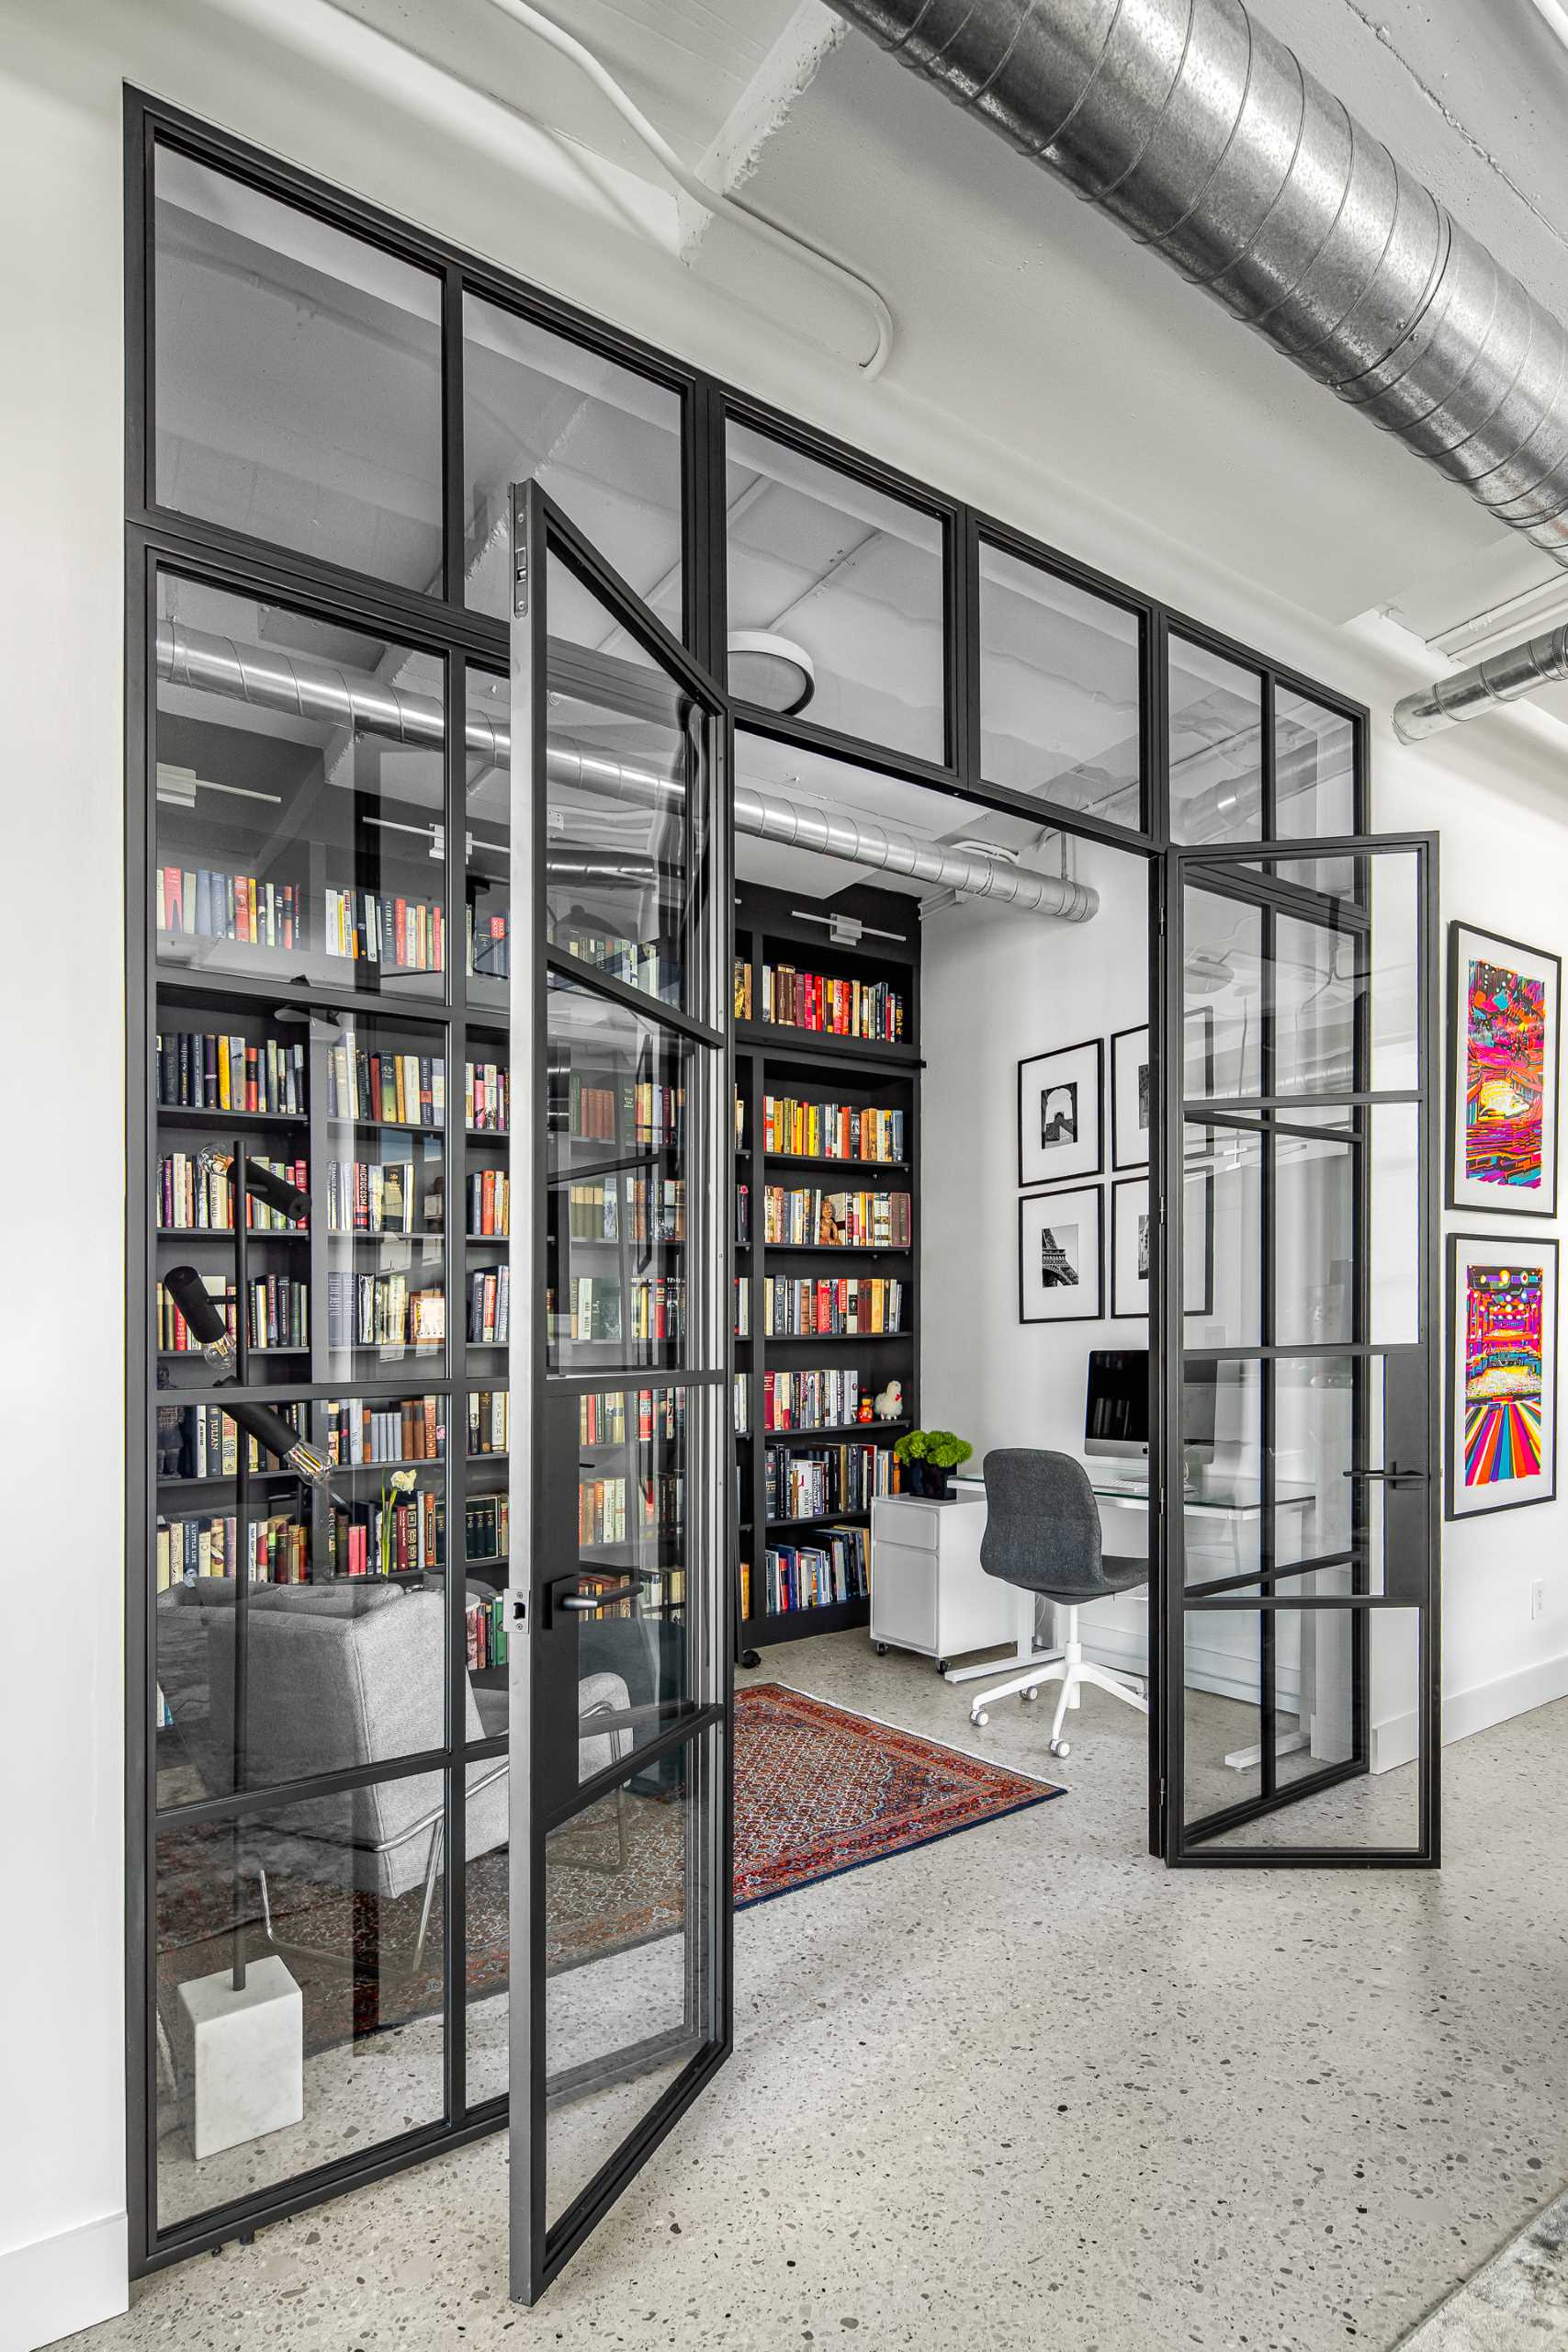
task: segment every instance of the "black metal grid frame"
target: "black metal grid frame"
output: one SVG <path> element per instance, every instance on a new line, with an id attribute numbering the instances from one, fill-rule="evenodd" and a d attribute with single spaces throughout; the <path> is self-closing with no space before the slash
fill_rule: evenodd
<path id="1" fill-rule="evenodd" d="M 1166 1047 L 1159 1074 L 1161 1187 L 1174 1202 L 1158 1275 L 1167 1329 L 1180 1334 L 1184 1138 L 1189 1121 L 1251 1134 L 1258 1141 L 1258 1338 L 1192 1348 L 1175 1342 L 1162 1356 L 1161 1408 L 1168 1433 L 1180 1430 L 1184 1366 L 1190 1362 L 1257 1365 L 1259 1388 L 1259 1555 L 1256 1572 L 1187 1584 L 1181 1509 L 1174 1492 L 1163 1533 L 1158 1672 L 1168 1730 L 1163 1773 L 1165 1859 L 1201 1866 L 1437 1867 L 1440 1860 L 1439 1398 L 1434 1325 L 1439 1220 L 1437 1014 L 1438 843 L 1430 833 L 1283 842 L 1266 833 L 1258 843 L 1174 849 L 1165 864 Z M 1370 1618 L 1374 1611 L 1413 1613 L 1418 1635 L 1417 1828 L 1410 1848 L 1215 1846 L 1213 1841 L 1370 1769 Z M 1169 1091 L 1182 1063 L 1184 910 L 1190 887 L 1258 911 L 1262 976 L 1258 1092 L 1248 1097 L 1184 1102 Z M 1286 1133 L 1341 1145 L 1351 1156 L 1351 1328 L 1348 1338 L 1314 1343 L 1275 1337 L 1276 1138 Z M 1277 1364 L 1315 1357 L 1352 1362 L 1350 1550 L 1285 1566 L 1276 1563 L 1275 1390 Z M 1194 1822 L 1186 1820 L 1184 1799 L 1185 1625 L 1204 1611 L 1247 1612 L 1258 1624 L 1260 1761 L 1258 1792 Z M 1353 939 L 1356 989 L 1351 1086 L 1329 1095 L 1277 1092 L 1274 1060 L 1276 921 L 1290 917 Z M 1280 1611 L 1348 1611 L 1352 1617 L 1350 1757 L 1280 1785 L 1276 1774 L 1275 1636 Z M 1370 860 L 1378 855 L 1416 859 L 1417 897 L 1415 942 L 1417 1086 L 1375 1090 L 1371 1083 Z M 1417 1335 L 1406 1343 L 1378 1340 L 1372 1329 L 1371 1111 L 1404 1104 L 1416 1108 Z M 1378 1589 L 1367 1483 L 1391 1472 L 1371 1467 L 1371 1381 L 1380 1368 L 1419 1388 L 1425 1448 L 1417 1558 Z M 1337 857 L 1355 860 L 1355 888 L 1348 902 L 1282 876 L 1280 870 Z M 1280 1587 L 1316 1568 L 1348 1567 L 1350 1593 L 1310 1598 Z M 1303 1114 L 1325 1106 L 1353 1113 L 1347 1126 L 1313 1125 Z"/>
<path id="2" fill-rule="evenodd" d="M 677 1007 L 549 948 L 546 908 L 547 794 L 533 792 L 523 840 L 513 830 L 513 1134 L 530 1264 L 512 1344 L 513 1537 L 510 1737 L 529 1768 L 511 1820 L 511 1911 L 528 1944 L 528 2014 L 513 2018 L 510 2108 L 527 2110 L 527 2129 L 512 2135 L 512 2293 L 526 2304 L 536 2301 L 732 2049 L 731 1755 L 733 1651 L 727 1585 L 734 1553 L 733 1493 L 728 1465 L 732 1372 L 731 1218 L 717 1195 L 729 1164 L 733 1068 L 730 1031 L 730 725 L 726 697 L 690 652 L 668 633 L 541 488 L 530 481 L 513 495 L 512 676 L 514 744 L 528 741 L 528 763 L 513 766 L 514 808 L 524 777 L 545 774 L 550 684 L 556 674 L 548 627 L 549 564 L 557 560 L 637 639 L 688 705 L 704 740 L 685 806 L 685 870 L 697 899 L 686 907 L 682 1003 Z M 545 1311 L 549 1145 L 536 1081 L 547 1064 L 549 979 L 558 973 L 583 992 L 632 1009 L 646 1026 L 688 1041 L 709 1063 L 686 1123 L 687 1297 L 682 1365 L 615 1372 L 551 1366 Z M 551 1831 L 679 1748 L 690 1751 L 696 1794 L 689 1818 L 687 1967 L 684 2068 L 552 2224 L 547 2220 L 547 2110 L 554 2088 L 547 2064 L 546 1853 Z M 546 1656 L 559 1553 L 537 1539 L 548 1521 L 547 1491 L 570 1456 L 564 1524 L 575 1524 L 576 1454 L 545 1442 L 547 1414 L 570 1408 L 587 1390 L 681 1387 L 705 1406 L 689 1472 L 686 1611 L 693 1686 L 655 1735 L 581 1783 L 575 1736 L 567 1742 L 548 1703 L 562 1673 Z M 637 2070 L 637 2054 L 610 2053 L 595 2075 L 619 2080 Z M 716 1449 L 722 1471 L 716 1510 L 699 1466 Z M 667 2036 L 653 2055 L 673 2054 Z"/>
<path id="3" fill-rule="evenodd" d="M 463 294 L 470 292 L 671 389 L 682 399 L 683 638 L 694 657 L 722 684 L 726 665 L 725 426 L 729 416 L 940 519 L 944 550 L 945 760 L 933 763 L 780 714 L 733 704 L 734 724 L 1034 820 L 1144 857 L 1148 874 L 1150 1035 L 1169 1036 L 1162 943 L 1169 831 L 1166 676 L 1169 633 L 1249 668 L 1263 677 L 1263 839 L 1274 834 L 1273 699 L 1276 684 L 1348 720 L 1354 731 L 1356 832 L 1368 822 L 1369 727 L 1364 707 L 874 457 L 184 110 L 127 86 L 125 96 L 127 584 L 127 804 L 128 1370 L 127 1710 L 129 2161 L 132 2275 L 141 2275 L 503 2125 L 506 2100 L 464 2105 L 462 2004 L 451 1981 L 451 1954 L 461 1951 L 463 1806 L 457 1797 L 462 1750 L 376 1768 L 368 1778 L 440 1767 L 446 1773 L 446 2120 L 167 2230 L 156 2227 L 151 1891 L 156 1811 L 151 1735 L 152 1368 L 145 1346 L 150 1173 L 157 1130 L 147 1044 L 160 977 L 151 922 L 149 580 L 158 562 L 217 585 L 254 591 L 438 653 L 445 661 L 448 713 L 464 708 L 468 664 L 493 676 L 508 670 L 508 626 L 457 599 L 463 526 Z M 425 595 L 156 503 L 152 169 L 156 146 L 164 143 L 441 277 L 443 595 Z M 992 545 L 1135 616 L 1139 625 L 1143 823 L 1134 829 L 986 781 L 980 761 L 979 564 L 981 545 Z M 463 1057 L 468 1034 L 494 1036 L 503 1023 L 466 1004 L 464 957 L 451 958 L 447 996 L 412 1008 L 354 989 L 311 989 L 312 1002 L 446 1023 L 449 1068 Z M 1163 1689 L 1151 1678 L 1149 1830 L 1151 1851 L 1165 1850 Z M 460 1721 L 464 1670 L 459 1623 L 449 1624 L 447 1724 Z M 1160 1286 L 1161 1233 L 1156 1221 L 1149 1347 L 1158 1363 L 1168 1318 Z M 1157 1480 L 1170 1423 L 1164 1383 L 1151 1396 L 1151 1468 Z M 462 810 L 459 737 L 448 725 L 448 817 Z M 451 1343 L 446 1381 L 423 1383 L 460 1396 L 469 1383 L 459 1345 Z M 453 1219 L 447 1264 L 450 1300 L 465 1283 L 463 1238 Z M 233 975 L 214 982 L 214 994 L 253 1001 L 276 992 Z M 627 2177 L 672 2119 L 654 2116 L 624 2167 Z M 461 1501 L 462 1449 L 448 1444 L 449 1511 Z M 1163 1634 L 1156 1575 L 1150 1586 L 1151 1665 Z M 308 1383 L 251 1388 L 274 1402 L 310 1393 Z M 1156 1055 L 1156 1113 L 1167 1117 L 1165 1057 Z M 462 866 L 449 855 L 446 873 L 450 916 Z M 461 1164 L 462 1130 L 448 1126 L 448 1162 Z M 468 1758 L 501 1752 L 502 1741 L 468 1748 Z M 461 1582 L 449 1579 L 456 1619 Z"/>

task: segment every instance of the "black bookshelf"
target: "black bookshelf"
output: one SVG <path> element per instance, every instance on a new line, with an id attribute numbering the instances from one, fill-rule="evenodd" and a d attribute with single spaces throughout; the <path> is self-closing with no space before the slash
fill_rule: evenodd
<path id="1" fill-rule="evenodd" d="M 919 937 L 916 900 L 867 884 L 852 884 L 814 910 L 801 894 L 742 882 L 737 888 L 734 956 L 751 967 L 754 1012 L 761 1013 L 761 970 L 783 964 L 830 978 L 889 984 L 903 997 L 903 1034 L 895 1039 L 864 1039 L 754 1018 L 735 1021 L 735 1082 L 744 1123 L 735 1155 L 737 1182 L 748 1185 L 750 1247 L 736 1250 L 737 1280 L 748 1289 L 750 1334 L 735 1340 L 736 1377 L 749 1388 L 746 1433 L 738 1435 L 737 1589 L 742 1563 L 750 1567 L 750 1610 L 739 1615 L 740 1657 L 753 1665 L 764 1645 L 868 1624 L 870 1601 L 863 1598 L 776 1612 L 765 1609 L 765 1554 L 771 1544 L 806 1540 L 833 1525 L 869 1527 L 869 1510 L 840 1510 L 804 1520 L 763 1520 L 765 1451 L 873 1441 L 889 1444 L 919 1418 Z M 910 1244 L 849 1247 L 765 1242 L 761 1194 L 773 1182 L 824 1190 L 907 1190 L 910 1194 L 915 1234 Z M 904 1285 L 903 1328 L 890 1334 L 763 1334 L 763 1285 L 770 1273 L 841 1277 L 857 1272 L 898 1279 Z M 768 1094 L 900 1110 L 904 1115 L 906 1149 L 897 1159 L 874 1160 L 763 1150 L 763 1101 Z M 902 1411 L 893 1422 L 772 1430 L 763 1429 L 765 1374 L 818 1365 L 861 1372 L 861 1395 L 876 1396 L 895 1378 L 903 1384 Z"/>

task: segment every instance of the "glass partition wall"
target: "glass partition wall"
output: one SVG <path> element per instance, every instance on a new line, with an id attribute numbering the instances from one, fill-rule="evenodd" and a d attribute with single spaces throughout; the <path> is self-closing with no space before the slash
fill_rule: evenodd
<path id="1" fill-rule="evenodd" d="M 721 684 L 771 778 L 829 755 L 987 804 L 1016 834 L 1096 837 L 1157 863 L 1170 844 L 1316 840 L 1365 825 L 1365 718 L 1355 707 L 965 508 L 184 117 L 131 95 L 128 341 L 130 940 L 130 1984 L 133 2261 L 145 2270 L 503 2120 L 509 1984 L 507 1695 L 511 1396 L 513 858 L 507 573 L 511 485 L 533 479 Z M 664 1126 L 682 1085 L 679 928 L 667 922 L 660 842 L 635 808 L 569 803 L 548 843 L 559 1019 L 537 1106 L 560 1168 L 552 1363 L 573 1383 L 581 1540 L 635 1558 L 659 1632 L 651 1688 L 681 1674 L 683 1484 L 695 1457 L 676 1336 L 685 1204 Z M 637 696 L 638 637 L 567 577 L 550 594 L 550 695 L 573 739 L 631 767 L 666 755 L 658 680 Z M 568 2008 L 615 1880 L 626 1826 L 614 1810 L 566 1832 L 546 1935 Z M 239 2103 L 211 2095 L 237 1999 L 273 2052 Z M 623 1140 L 660 1174 L 608 1207 L 598 1168 Z M 618 1520 L 617 1482 L 654 1502 L 651 1533 Z M 1240 1150 L 1225 1214 L 1258 1216 Z M 1280 1370 L 1275 1418 L 1320 1408 Z M 1333 989 L 1313 1012 L 1312 1054 L 1332 1052 Z M 636 1628 L 606 1616 L 592 1640 L 629 1654 Z M 1314 887 L 1332 892 L 1354 871 L 1325 858 Z M 1323 1183 L 1344 1153 L 1325 1119 Z"/>

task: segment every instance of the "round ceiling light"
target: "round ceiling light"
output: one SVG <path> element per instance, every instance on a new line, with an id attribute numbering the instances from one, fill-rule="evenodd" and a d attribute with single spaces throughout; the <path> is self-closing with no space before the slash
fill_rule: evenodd
<path id="1" fill-rule="evenodd" d="M 761 631 L 733 630 L 728 639 L 729 688 L 737 699 L 782 715 L 795 715 L 806 707 L 815 693 L 815 670 L 810 657 L 801 646 L 784 637 Z"/>

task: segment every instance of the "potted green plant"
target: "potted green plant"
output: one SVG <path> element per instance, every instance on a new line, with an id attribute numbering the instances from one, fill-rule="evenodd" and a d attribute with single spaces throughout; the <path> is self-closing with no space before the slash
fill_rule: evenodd
<path id="1" fill-rule="evenodd" d="M 904 1491 L 938 1500 L 952 1498 L 952 1473 L 973 1455 L 973 1445 L 951 1430 L 915 1429 L 906 1433 L 895 1443 L 894 1452 L 904 1471 Z"/>

